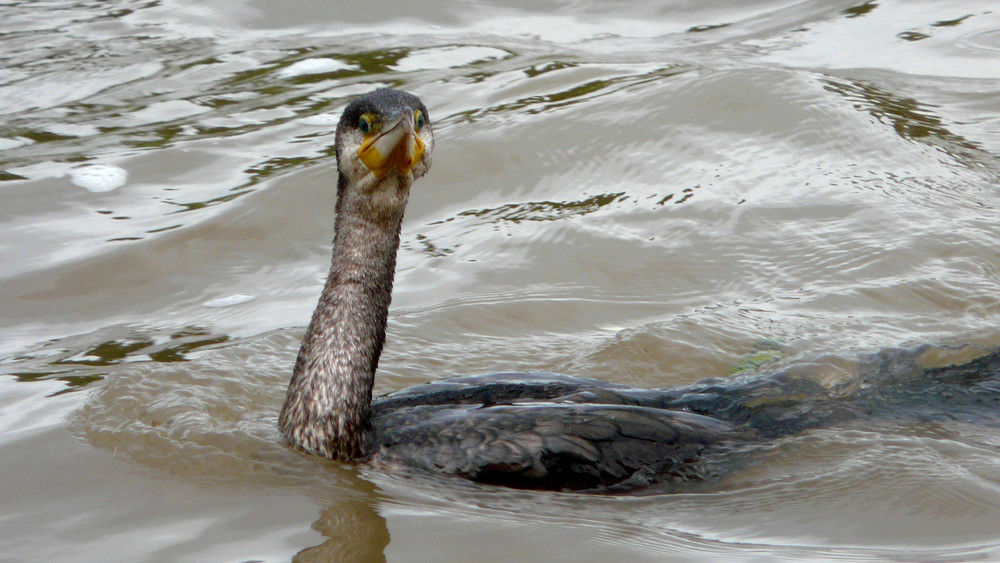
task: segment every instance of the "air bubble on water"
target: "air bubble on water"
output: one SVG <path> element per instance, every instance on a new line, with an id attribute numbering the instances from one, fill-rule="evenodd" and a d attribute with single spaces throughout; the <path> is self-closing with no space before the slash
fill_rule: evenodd
<path id="1" fill-rule="evenodd" d="M 70 181 L 75 185 L 95 193 L 109 192 L 124 185 L 127 179 L 127 171 L 117 166 L 100 164 L 96 164 L 76 168 L 69 171 Z"/>

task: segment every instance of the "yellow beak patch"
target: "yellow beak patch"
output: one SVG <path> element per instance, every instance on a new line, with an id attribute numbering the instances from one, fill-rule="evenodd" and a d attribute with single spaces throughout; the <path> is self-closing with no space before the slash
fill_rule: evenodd
<path id="1" fill-rule="evenodd" d="M 407 175 L 420 160 L 424 151 L 424 143 L 417 135 L 414 125 L 414 117 L 412 112 L 405 112 L 400 117 L 367 135 L 358 152 L 360 159 L 376 178 L 380 179 L 395 171 L 402 175 Z"/>

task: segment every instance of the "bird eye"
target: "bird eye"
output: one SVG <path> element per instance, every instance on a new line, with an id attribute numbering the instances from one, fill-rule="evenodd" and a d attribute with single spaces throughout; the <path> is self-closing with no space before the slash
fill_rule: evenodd
<path id="1" fill-rule="evenodd" d="M 424 115 L 421 111 L 417 110 L 415 113 L 415 128 L 418 132 L 422 129 L 426 122 Z"/>
<path id="2" fill-rule="evenodd" d="M 361 132 L 366 135 L 371 132 L 371 123 L 368 117 L 362 116 L 359 120 L 358 127 Z"/>

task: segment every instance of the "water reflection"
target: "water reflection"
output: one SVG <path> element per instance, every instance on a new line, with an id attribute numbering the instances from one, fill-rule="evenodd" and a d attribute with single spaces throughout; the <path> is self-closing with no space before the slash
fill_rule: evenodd
<path id="1" fill-rule="evenodd" d="M 90 384 L 103 380 L 108 374 L 107 368 L 124 364 L 138 362 L 170 363 L 191 361 L 199 350 L 225 344 L 230 338 L 224 335 L 214 335 L 204 329 L 193 327 L 174 332 L 154 335 L 137 333 L 128 327 L 111 327 L 101 332 L 107 334 L 125 333 L 129 335 L 91 345 L 86 344 L 93 340 L 93 335 L 51 341 L 30 351 L 25 351 L 14 357 L 4 359 L 3 363 L 17 365 L 18 369 L 31 371 L 11 371 L 10 375 L 23 382 L 57 380 L 65 382 L 68 387 L 58 393 L 80 390 Z"/>
<path id="2" fill-rule="evenodd" d="M 880 122 L 889 124 L 901 137 L 913 141 L 926 143 L 940 148 L 952 156 L 968 161 L 982 160 L 987 155 L 979 144 L 954 133 L 949 130 L 943 120 L 933 112 L 930 106 L 915 99 L 902 96 L 868 83 L 833 79 L 829 79 L 824 81 L 829 90 L 843 96 L 858 108 L 867 111 Z"/>
<path id="3" fill-rule="evenodd" d="M 586 215 L 597 211 L 606 206 L 621 202 L 629 199 L 624 192 L 595 195 L 582 200 L 569 202 L 553 202 L 549 201 L 508 204 L 497 208 L 472 210 L 464 211 L 458 214 L 459 217 L 475 217 L 480 219 L 485 223 L 495 224 L 503 222 L 518 223 L 522 221 L 549 221 L 558 220 L 571 216 Z"/>
<path id="4" fill-rule="evenodd" d="M 375 485 L 359 478 L 356 489 L 366 495 L 361 498 L 353 498 L 344 500 L 323 510 L 318 520 L 312 524 L 313 528 L 329 539 L 318 545 L 306 548 L 296 554 L 292 561 L 300 563 L 324 563 L 334 561 L 346 563 L 362 563 L 386 561 L 384 553 L 390 541 L 390 535 L 385 518 L 378 514 Z"/>
<path id="5" fill-rule="evenodd" d="M 877 8 L 879 4 L 877 0 L 869 0 L 861 4 L 847 8 L 840 12 L 848 18 L 857 18 L 868 14 L 876 8 Z"/>

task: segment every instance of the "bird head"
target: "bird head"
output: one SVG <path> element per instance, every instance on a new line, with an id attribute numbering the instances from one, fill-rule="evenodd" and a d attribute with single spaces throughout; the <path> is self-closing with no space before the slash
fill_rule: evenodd
<path id="1" fill-rule="evenodd" d="M 339 169 L 349 183 L 378 183 L 386 179 L 400 179 L 407 185 L 427 172 L 430 166 L 434 142 L 433 133 L 427 109 L 419 98 L 406 92 L 389 89 L 377 89 L 351 102 L 345 109 L 337 129 L 336 151 Z"/>

